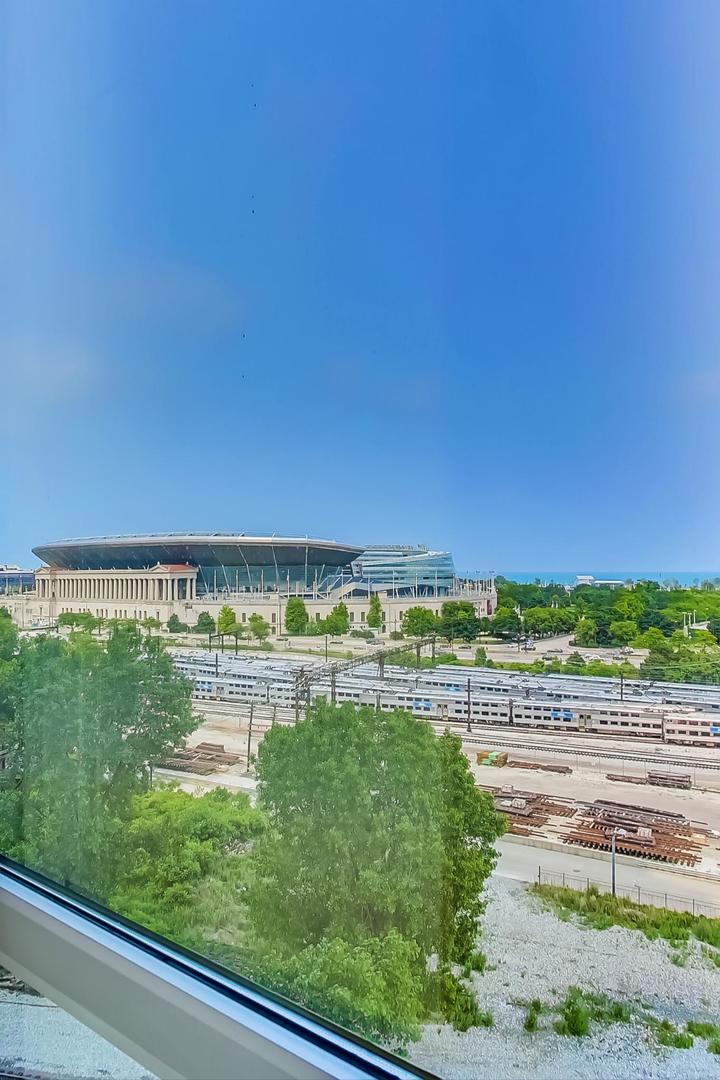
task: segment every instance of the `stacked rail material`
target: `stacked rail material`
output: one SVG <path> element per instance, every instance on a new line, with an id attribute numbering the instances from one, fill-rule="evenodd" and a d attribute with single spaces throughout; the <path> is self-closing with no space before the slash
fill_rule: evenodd
<path id="1" fill-rule="evenodd" d="M 201 742 L 192 747 L 187 748 L 207 756 L 207 759 L 220 763 L 228 765 L 236 764 L 242 757 L 238 754 L 225 751 L 224 744 L 217 744 L 206 742 Z"/>
<path id="2" fill-rule="evenodd" d="M 491 788 L 496 809 L 506 815 L 508 822 L 508 832 L 523 836 L 538 835 L 551 817 L 561 816 L 566 817 L 572 816 L 575 809 L 572 802 L 541 793 L 519 790 L 511 787 Z"/>
<path id="3" fill-rule="evenodd" d="M 647 776 L 611 774 L 606 774 L 606 779 L 612 781 L 666 787 L 687 790 L 692 788 L 691 774 L 673 774 L 653 772 L 648 772 Z"/>
<path id="4" fill-rule="evenodd" d="M 686 773 L 678 774 L 661 773 L 649 771 L 647 775 L 647 783 L 654 786 L 663 786 L 682 789 L 690 789 L 692 785 L 691 775 Z"/>
<path id="5" fill-rule="evenodd" d="M 691 866 L 700 861 L 705 829 L 691 822 L 681 814 L 603 800 L 597 800 L 581 809 L 563 837 L 564 843 L 571 843 L 599 850 L 611 850 L 614 832 L 616 851 L 664 862 Z"/>
<path id="6" fill-rule="evenodd" d="M 508 753 L 501 751 L 483 750 L 476 753 L 476 761 L 478 765 L 489 766 L 504 767 L 508 761 Z"/>
<path id="7" fill-rule="evenodd" d="M 214 763 L 203 760 L 201 756 L 187 751 L 179 751 L 172 757 L 158 762 L 158 766 L 167 769 L 178 771 L 193 773 L 200 775 L 208 775 L 216 771 L 217 767 Z"/>
<path id="8" fill-rule="evenodd" d="M 512 759 L 507 762 L 508 767 L 548 772 L 565 775 L 569 775 L 573 772 L 572 768 L 566 765 L 558 765 L 535 762 L 517 759 Z"/>
<path id="9" fill-rule="evenodd" d="M 173 756 L 158 763 L 161 767 L 178 771 L 192 772 L 201 775 L 206 775 L 218 771 L 223 771 L 229 766 L 237 763 L 241 760 L 240 755 L 226 752 L 223 744 L 201 743 L 194 747 L 187 746 L 177 750 Z"/>

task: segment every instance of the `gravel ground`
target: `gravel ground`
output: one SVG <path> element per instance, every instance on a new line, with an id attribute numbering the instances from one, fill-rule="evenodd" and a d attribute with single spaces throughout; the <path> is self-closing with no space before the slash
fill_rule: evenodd
<path id="1" fill-rule="evenodd" d="M 570 985 L 603 992 L 613 999 L 642 1002 L 660 1019 L 666 1017 L 678 1025 L 690 1019 L 720 1022 L 720 970 L 710 966 L 693 946 L 683 968 L 670 962 L 672 950 L 665 941 L 648 941 L 641 933 L 619 928 L 597 931 L 559 920 L 517 883 L 495 877 L 491 879 L 480 945 L 493 969 L 472 977 L 480 1008 L 493 1013 L 494 1027 L 458 1033 L 448 1026 L 426 1025 L 421 1040 L 408 1049 L 412 1061 L 443 1077 L 473 1080 L 507 1077 L 558 1080 L 568 1078 L 690 1080 L 720 1078 L 720 1058 L 707 1052 L 699 1039 L 691 1050 L 672 1050 L 656 1046 L 643 1024 L 594 1025 L 586 1038 L 560 1037 L 551 1029 L 553 1017 L 541 1016 L 539 1029 L 534 1034 L 523 1031 L 524 1008 L 511 1005 L 512 1000 L 538 998 L 548 1004 L 564 996 Z"/>
<path id="2" fill-rule="evenodd" d="M 62 1080 L 153 1080 L 153 1076 L 137 1063 L 61 1009 L 43 997 L 0 989 L 0 1074 L 5 1069 L 11 1073 L 20 1069 L 52 1076 Z"/>

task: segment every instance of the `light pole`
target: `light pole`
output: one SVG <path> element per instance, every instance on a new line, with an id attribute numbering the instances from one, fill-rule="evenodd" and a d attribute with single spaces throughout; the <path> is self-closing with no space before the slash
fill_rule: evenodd
<path id="1" fill-rule="evenodd" d="M 626 830 L 617 826 L 612 829 L 611 836 L 611 892 L 614 897 L 616 894 L 616 836 L 626 836 Z"/>

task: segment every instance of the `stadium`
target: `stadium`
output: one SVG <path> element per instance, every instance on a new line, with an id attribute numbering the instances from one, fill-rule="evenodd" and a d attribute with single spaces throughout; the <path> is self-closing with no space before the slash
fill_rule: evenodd
<path id="1" fill-rule="evenodd" d="M 479 615 L 492 614 L 496 602 L 493 581 L 458 582 L 451 553 L 418 546 L 389 545 L 369 547 L 307 537 L 257 536 L 240 533 L 207 533 L 170 533 L 106 536 L 61 540 L 36 546 L 32 551 L 45 565 L 34 572 L 34 587 L 18 595 L 13 611 L 22 626 L 41 625 L 66 612 L 87 611 L 102 618 L 153 618 L 165 623 L 173 616 L 192 625 L 203 610 L 215 617 L 223 604 L 231 604 L 241 622 L 254 612 L 262 615 L 278 634 L 284 624 L 284 608 L 291 595 L 305 598 L 312 619 L 321 620 L 340 600 L 348 604 L 351 623 L 365 623 L 372 592 L 381 595 L 388 631 L 399 627 L 403 610 L 420 602 L 438 612 L 444 599 L 455 597 L 471 598 Z"/>
<path id="2" fill-rule="evenodd" d="M 244 592 L 287 591 L 317 594 L 342 591 L 344 595 L 367 596 L 370 591 L 389 591 L 395 596 L 448 596 L 454 591 L 455 573 L 452 555 L 448 552 L 429 551 L 425 548 L 399 545 L 368 548 L 319 539 L 270 536 L 261 537 L 235 533 L 169 533 L 62 540 L 35 547 L 32 552 L 50 567 L 76 571 L 147 570 L 158 565 L 188 566 L 197 568 L 197 597 L 239 594 Z"/>

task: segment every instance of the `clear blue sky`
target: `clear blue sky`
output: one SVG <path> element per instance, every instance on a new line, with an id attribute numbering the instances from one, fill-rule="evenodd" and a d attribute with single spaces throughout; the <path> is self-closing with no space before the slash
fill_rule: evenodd
<path id="1" fill-rule="evenodd" d="M 208 529 L 319 535 L 360 542 L 423 542 L 453 549 L 460 568 L 718 568 L 720 527 L 720 312 L 719 7 L 716 1 L 478 0 L 324 0 L 168 2 L 6 0 L 0 13 L 0 452 L 0 561 L 31 562 L 30 546 L 48 538 L 118 532 Z"/>

